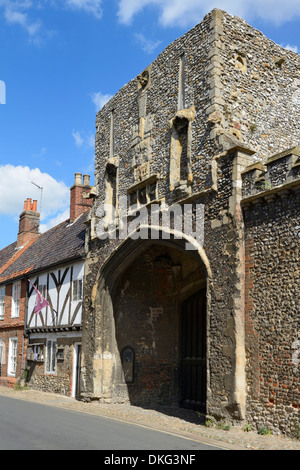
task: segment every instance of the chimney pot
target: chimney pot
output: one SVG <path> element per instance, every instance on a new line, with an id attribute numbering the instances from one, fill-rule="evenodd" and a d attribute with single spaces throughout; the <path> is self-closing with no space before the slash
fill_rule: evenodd
<path id="1" fill-rule="evenodd" d="M 90 176 L 88 175 L 84 175 L 83 178 L 83 185 L 86 186 L 90 186 Z"/>
<path id="2" fill-rule="evenodd" d="M 28 198 L 24 203 L 24 209 L 20 216 L 19 226 L 19 230 L 17 244 L 18 247 L 24 246 L 25 244 L 34 239 L 39 235 L 39 229 L 40 215 L 37 211 L 37 202 L 35 199 L 32 204 L 31 198 Z"/>
<path id="3" fill-rule="evenodd" d="M 75 173 L 75 185 L 72 186 L 70 192 L 70 222 L 72 223 L 82 214 L 88 211 L 91 207 L 93 203 L 93 197 L 89 196 L 90 188 L 90 175 L 83 175 L 83 185 L 82 182 L 82 173 Z"/>
<path id="4" fill-rule="evenodd" d="M 78 186 L 82 184 L 82 174 L 80 173 L 75 173 L 75 185 Z"/>

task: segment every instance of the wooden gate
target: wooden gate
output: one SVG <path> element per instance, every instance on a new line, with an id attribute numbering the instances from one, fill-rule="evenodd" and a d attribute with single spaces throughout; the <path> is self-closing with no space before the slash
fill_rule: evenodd
<path id="1" fill-rule="evenodd" d="M 206 411 L 206 291 L 202 290 L 185 300 L 182 306 L 182 369 L 181 400 L 181 406 L 187 408 L 198 410 L 204 412 Z"/>

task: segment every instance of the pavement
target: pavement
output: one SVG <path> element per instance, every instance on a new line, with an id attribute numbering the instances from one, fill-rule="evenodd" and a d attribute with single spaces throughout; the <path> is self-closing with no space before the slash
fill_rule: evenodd
<path id="1" fill-rule="evenodd" d="M 21 400 L 26 400 L 41 404 L 63 408 L 67 410 L 86 413 L 106 417 L 128 423 L 174 434 L 217 444 L 222 444 L 223 449 L 234 450 L 300 450 L 300 440 L 294 439 L 281 435 L 260 435 L 255 431 L 245 431 L 244 426 L 230 426 L 230 429 L 221 429 L 215 425 L 208 427 L 201 423 L 201 419 L 198 413 L 194 411 L 171 407 L 161 407 L 157 409 L 144 408 L 130 405 L 131 404 L 104 404 L 97 402 L 87 403 L 63 396 L 28 389 L 16 390 L 0 386 L 0 395 Z"/>

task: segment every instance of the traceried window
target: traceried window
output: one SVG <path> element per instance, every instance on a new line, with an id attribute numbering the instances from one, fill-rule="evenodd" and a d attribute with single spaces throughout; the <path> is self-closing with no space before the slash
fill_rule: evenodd
<path id="1" fill-rule="evenodd" d="M 46 373 L 50 374 L 54 374 L 56 370 L 56 340 L 47 340 L 46 353 Z"/>
<path id="2" fill-rule="evenodd" d="M 137 188 L 128 191 L 128 202 L 130 208 L 140 207 L 148 204 L 155 201 L 157 198 L 157 181 L 152 181 L 148 182 L 148 184 L 146 180 L 146 182 L 139 184 Z"/>
<path id="3" fill-rule="evenodd" d="M 9 341 L 9 347 L 8 366 L 8 375 L 10 376 L 14 376 L 16 375 L 17 361 L 17 346 L 18 342 L 17 338 L 10 338 Z"/>
<path id="4" fill-rule="evenodd" d="M 0 290 L 0 320 L 4 320 L 5 306 L 5 287 L 1 287 Z"/>
<path id="5" fill-rule="evenodd" d="M 74 302 L 82 300 L 83 296 L 83 281 L 84 280 L 81 279 L 73 281 L 72 292 L 72 299 Z"/>
<path id="6" fill-rule="evenodd" d="M 14 318 L 19 317 L 20 309 L 21 289 L 21 282 L 16 282 L 18 283 L 13 284 L 12 297 L 12 308 L 11 317 Z"/>

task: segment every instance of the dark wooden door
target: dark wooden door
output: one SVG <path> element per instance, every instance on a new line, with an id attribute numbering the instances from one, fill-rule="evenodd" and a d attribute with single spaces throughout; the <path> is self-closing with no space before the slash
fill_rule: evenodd
<path id="1" fill-rule="evenodd" d="M 182 304 L 182 363 L 181 406 L 187 408 L 198 410 L 204 412 L 206 411 L 206 293 L 204 289 L 189 298 Z"/>
<path id="2" fill-rule="evenodd" d="M 76 368 L 76 386 L 75 397 L 78 398 L 80 397 L 80 382 L 81 364 L 81 345 L 77 345 L 77 349 Z"/>

